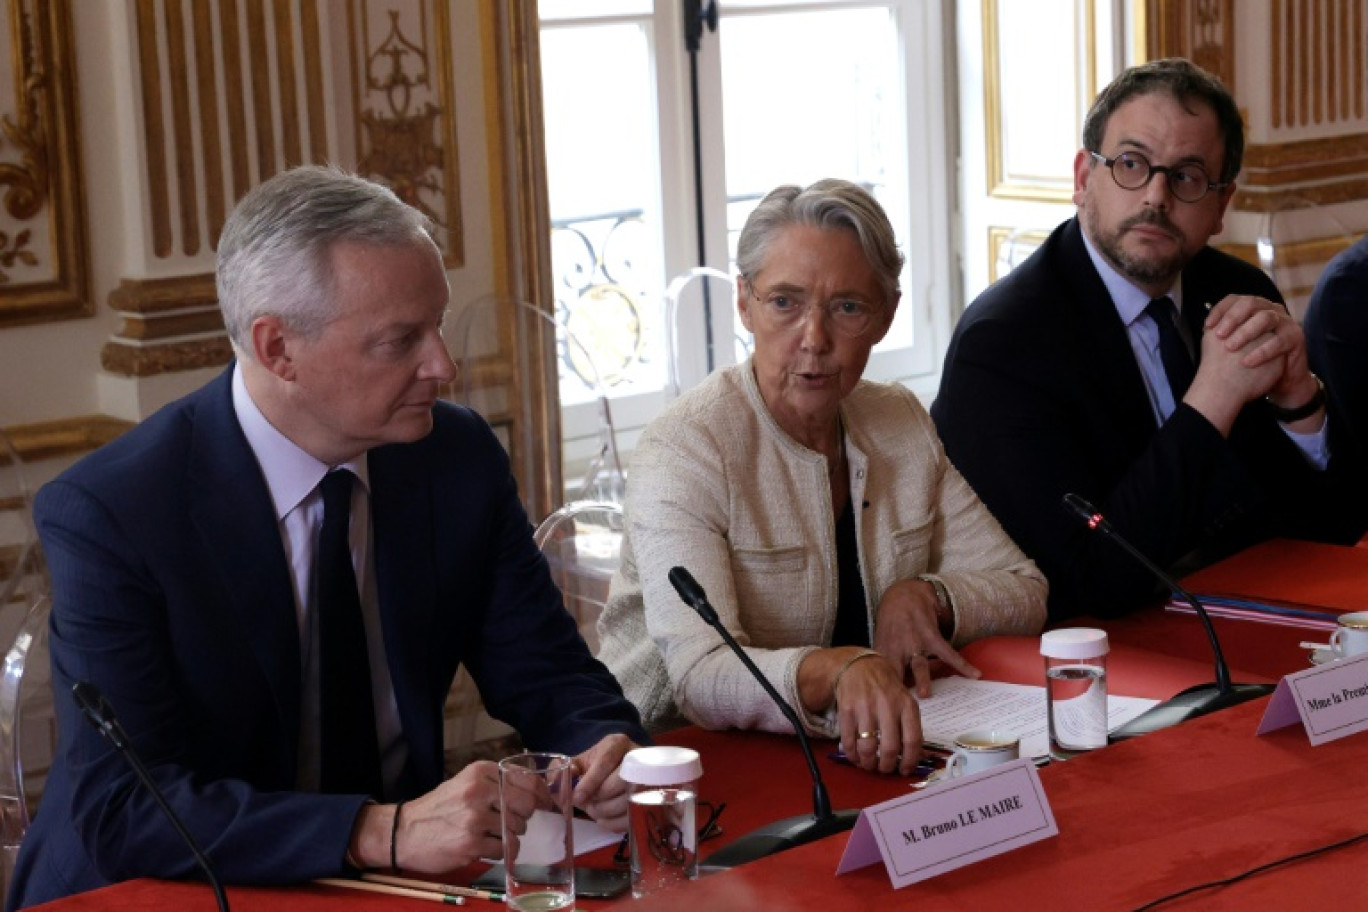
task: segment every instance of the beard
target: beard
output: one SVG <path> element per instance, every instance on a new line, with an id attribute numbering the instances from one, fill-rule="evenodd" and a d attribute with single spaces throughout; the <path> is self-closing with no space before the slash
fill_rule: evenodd
<path id="1" fill-rule="evenodd" d="M 1122 221 L 1113 232 L 1106 232 L 1100 223 L 1101 218 L 1097 209 L 1085 209 L 1085 224 L 1093 244 L 1120 273 L 1138 285 L 1144 286 L 1173 282 L 1189 260 L 1185 235 L 1162 211 L 1149 209 Z M 1169 234 L 1176 242 L 1178 250 L 1168 255 L 1130 253 L 1123 245 L 1124 237 L 1128 231 L 1141 224 L 1157 227 Z"/>

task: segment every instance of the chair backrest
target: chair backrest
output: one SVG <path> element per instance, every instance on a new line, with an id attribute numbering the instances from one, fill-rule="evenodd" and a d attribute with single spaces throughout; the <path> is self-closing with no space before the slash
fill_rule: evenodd
<path id="1" fill-rule="evenodd" d="M 668 374 L 665 394 L 666 402 L 671 401 L 686 389 L 696 384 L 708 370 L 704 365 L 685 365 L 680 339 L 681 302 L 686 300 L 685 295 L 696 282 L 700 301 L 709 300 L 713 308 L 732 308 L 734 300 L 736 282 L 730 274 L 716 268 L 703 266 L 692 268 L 670 280 L 664 295 L 664 323 L 667 336 L 666 350 L 668 366 Z M 736 364 L 743 354 L 749 354 L 751 342 L 738 331 L 731 346 L 713 344 L 713 368 Z"/>
<path id="2" fill-rule="evenodd" d="M 1259 265 L 1273 281 L 1283 296 L 1292 315 L 1300 323 L 1304 318 L 1311 291 L 1330 258 L 1356 241 L 1356 235 L 1346 227 L 1336 206 L 1318 204 L 1304 197 L 1293 196 L 1279 198 L 1276 205 L 1261 216 L 1255 248 Z"/>
<path id="3" fill-rule="evenodd" d="M 574 619 L 591 651 L 596 653 L 598 648 L 597 621 L 606 603 L 610 582 L 619 565 L 624 523 L 623 509 L 618 503 L 599 501 L 573 501 L 556 510 L 539 525 L 534 534 L 534 540 L 546 556 L 554 577 L 564 597 L 566 608 Z"/>
<path id="4" fill-rule="evenodd" d="M 49 603 L 46 571 L 32 516 L 32 500 L 19 455 L 5 435 L 0 431 L 0 632 L 6 645 L 0 673 L 0 886 L 7 888 L 19 845 L 31 821 L 32 806 L 36 804 L 37 782 L 25 780 L 24 715 L 35 713 L 51 718 L 47 642 Z"/>

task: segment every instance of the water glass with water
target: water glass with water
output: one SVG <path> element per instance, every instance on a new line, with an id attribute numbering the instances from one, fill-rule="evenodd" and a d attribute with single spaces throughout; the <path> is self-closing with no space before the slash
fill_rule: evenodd
<path id="1" fill-rule="evenodd" d="M 1061 760 L 1106 745 L 1108 732 L 1107 697 L 1107 657 L 1109 646 L 1106 631 L 1094 628 L 1067 628 L 1045 632 L 1041 640 L 1041 651 L 1045 660 L 1047 713 L 1051 759 Z"/>
<path id="2" fill-rule="evenodd" d="M 561 754 L 529 751 L 499 761 L 499 771 L 507 905 L 518 912 L 549 912 L 571 909 L 575 906 L 573 828 L 573 780 L 571 758 Z M 525 832 L 518 834 L 511 825 L 515 823 L 509 812 L 509 799 L 515 792 L 535 795 L 536 809 L 528 820 Z"/>

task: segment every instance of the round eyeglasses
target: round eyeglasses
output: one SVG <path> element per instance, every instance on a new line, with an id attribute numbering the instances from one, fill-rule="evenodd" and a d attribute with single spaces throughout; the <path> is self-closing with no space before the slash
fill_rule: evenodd
<path id="1" fill-rule="evenodd" d="M 1226 189 L 1230 182 L 1211 182 L 1207 174 L 1199 165 L 1191 163 L 1169 167 L 1153 165 L 1142 153 L 1127 151 L 1111 159 L 1090 150 L 1090 155 L 1096 160 L 1109 168 L 1116 184 L 1125 190 L 1138 190 L 1146 187 L 1154 175 L 1161 174 L 1165 176 L 1169 190 L 1175 198 L 1185 202 L 1196 203 L 1205 197 L 1209 191 Z"/>
<path id="2" fill-rule="evenodd" d="M 749 279 L 745 278 L 760 318 L 768 325 L 779 330 L 787 330 L 804 324 L 811 306 L 818 306 L 823 309 L 834 331 L 846 337 L 854 338 L 862 336 L 874 326 L 876 319 L 883 311 L 882 305 L 851 296 L 839 296 L 822 303 L 810 300 L 806 291 L 793 288 L 762 290 Z"/>

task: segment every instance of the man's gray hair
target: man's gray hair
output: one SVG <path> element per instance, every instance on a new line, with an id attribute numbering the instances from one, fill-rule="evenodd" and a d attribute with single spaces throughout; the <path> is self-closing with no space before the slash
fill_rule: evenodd
<path id="1" fill-rule="evenodd" d="M 867 260 L 875 272 L 886 303 L 891 302 L 898 292 L 900 275 L 904 259 L 897 246 L 892 226 L 884 210 L 870 192 L 860 185 L 840 179 L 823 179 L 804 189 L 794 185 L 780 186 L 766 195 L 749 216 L 739 236 L 736 261 L 739 273 L 749 279 L 764 266 L 770 243 L 780 230 L 791 225 L 802 224 L 826 230 L 840 228 L 852 231 L 856 236 Z"/>
<path id="2" fill-rule="evenodd" d="M 332 246 L 340 242 L 399 247 L 432 241 L 433 225 L 427 216 L 401 201 L 389 188 L 333 166 L 306 165 L 281 172 L 255 187 L 239 202 L 225 223 L 217 248 L 216 287 L 227 332 L 240 356 L 251 354 L 250 326 L 263 315 L 273 315 L 307 337 L 314 338 L 333 317 L 333 284 L 329 257 Z"/>

